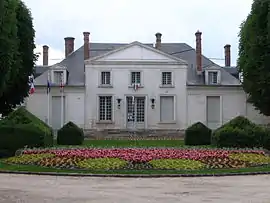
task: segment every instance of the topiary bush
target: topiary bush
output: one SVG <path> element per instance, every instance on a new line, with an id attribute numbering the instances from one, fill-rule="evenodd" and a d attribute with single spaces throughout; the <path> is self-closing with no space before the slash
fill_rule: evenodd
<path id="1" fill-rule="evenodd" d="M 269 144 L 269 139 L 270 135 L 269 130 L 263 127 L 257 125 L 246 118 L 242 116 L 238 116 L 222 126 L 219 129 L 215 130 L 212 136 L 212 144 L 217 146 L 218 147 L 222 147 L 245 148 L 253 148 L 262 147 L 266 148 Z"/>
<path id="2" fill-rule="evenodd" d="M 185 145 L 207 145 L 211 144 L 211 136 L 212 130 L 210 129 L 202 123 L 201 122 L 197 122 L 186 129 L 185 134 L 185 140 L 184 138 Z"/>
<path id="3" fill-rule="evenodd" d="M 77 126 L 77 125 L 72 122 L 69 122 L 63 126 L 59 131 L 58 129 L 57 136 L 57 144 L 62 145 L 80 145 L 83 143 L 84 139 L 84 134 L 82 129 Z"/>
<path id="4" fill-rule="evenodd" d="M 5 125 L 30 124 L 35 127 L 42 131 L 45 136 L 44 139 L 45 143 L 46 141 L 46 146 L 52 146 L 53 144 L 53 129 L 44 122 L 31 113 L 24 108 L 26 107 L 19 107 L 19 108 L 9 114 L 5 119 L 1 120 L 0 125 Z"/>
<path id="5" fill-rule="evenodd" d="M 39 147 L 44 147 L 48 146 L 45 141 L 45 137 L 46 135 L 38 128 L 37 127 L 30 124 L 19 124 L 15 125 L 9 124 L 11 125 L 1 125 L 0 128 L 0 148 L 2 153 L 1 155 L 2 157 L 13 156 L 17 150 L 23 148 L 27 146 L 28 148 Z"/>

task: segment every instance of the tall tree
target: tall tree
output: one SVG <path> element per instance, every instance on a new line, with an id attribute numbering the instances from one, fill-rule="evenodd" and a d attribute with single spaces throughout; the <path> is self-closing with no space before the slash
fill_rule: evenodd
<path id="1" fill-rule="evenodd" d="M 10 77 L 10 73 L 16 59 L 17 51 L 17 19 L 16 12 L 18 4 L 18 0 L 1 0 L 0 3 L 0 97 L 1 97 L 6 89 L 6 84 Z"/>
<path id="2" fill-rule="evenodd" d="M 5 115 L 12 111 L 17 105 L 21 104 L 28 95 L 29 91 L 29 77 L 34 71 L 34 67 L 37 57 L 34 53 L 35 44 L 34 43 L 35 32 L 33 27 L 32 18 L 30 11 L 22 1 L 18 0 L 18 5 L 16 10 L 17 26 L 17 44 L 18 42 L 16 59 L 14 63 L 10 72 L 10 76 L 7 82 L 7 86 L 6 90 L 0 98 L 0 112 Z"/>
<path id="3" fill-rule="evenodd" d="M 250 14 L 248 15 L 246 19 L 241 25 L 241 29 L 239 35 L 239 57 L 237 62 L 239 69 L 243 74 L 243 87 L 245 91 L 249 96 L 249 100 L 261 113 L 265 115 L 270 116 L 270 0 L 254 0 L 252 6 Z"/>

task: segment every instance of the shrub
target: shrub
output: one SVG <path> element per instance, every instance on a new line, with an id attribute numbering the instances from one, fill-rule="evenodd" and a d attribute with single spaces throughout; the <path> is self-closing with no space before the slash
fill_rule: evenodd
<path id="1" fill-rule="evenodd" d="M 211 133 L 212 133 L 211 129 L 210 129 L 202 123 L 201 122 L 197 122 L 186 129 L 185 134 L 185 145 L 207 145 L 211 144 Z"/>
<path id="2" fill-rule="evenodd" d="M 249 133 L 246 132 L 245 129 L 241 129 L 237 127 L 236 127 L 227 126 L 220 129 L 213 134 L 212 143 L 216 145 L 218 147 L 233 147 L 237 148 L 246 147 L 251 147 L 249 146 L 252 142 L 252 138 Z"/>
<path id="3" fill-rule="evenodd" d="M 53 131 L 51 127 L 49 126 L 44 122 L 28 111 L 23 107 L 21 107 L 16 110 L 10 113 L 5 119 L 1 120 L 0 125 L 9 125 L 26 124 L 30 124 L 41 131 L 45 135 L 44 140 L 46 146 L 52 146 L 53 144 Z"/>
<path id="4" fill-rule="evenodd" d="M 77 125 L 72 122 L 69 122 L 63 126 L 59 131 L 58 129 L 57 136 L 57 144 L 62 145 L 80 145 L 83 143 L 84 139 L 84 134 L 82 129 L 77 126 Z"/>
<path id="5" fill-rule="evenodd" d="M 246 118 L 242 116 L 238 116 L 222 126 L 213 133 L 212 138 L 212 144 L 217 146 L 220 147 L 228 147 L 245 148 L 264 147 L 268 144 L 269 136 L 270 136 L 269 132 L 270 131 L 265 128 L 257 125 Z"/>
<path id="6" fill-rule="evenodd" d="M 19 124 L 15 125 L 9 124 L 5 124 L 7 125 L 1 125 L 0 128 L 0 150 L 6 152 L 6 154 L 2 156 L 11 156 L 15 154 L 16 150 L 23 148 L 26 146 L 29 148 L 38 147 L 44 147 L 49 146 L 46 142 L 46 134 L 43 133 L 40 129 L 35 126 L 31 124 Z"/>

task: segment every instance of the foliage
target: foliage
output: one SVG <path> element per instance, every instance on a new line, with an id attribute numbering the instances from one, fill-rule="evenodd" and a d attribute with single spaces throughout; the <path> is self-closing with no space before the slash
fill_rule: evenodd
<path id="1" fill-rule="evenodd" d="M 246 118 L 241 116 L 239 116 L 226 123 L 218 129 L 214 131 L 214 132 L 212 136 L 212 144 L 216 145 L 218 147 L 228 147 L 243 148 L 266 147 L 268 146 L 268 141 L 270 137 L 269 130 L 263 127 L 259 126 L 254 123 L 253 123 Z"/>
<path id="2" fill-rule="evenodd" d="M 17 30 L 17 23 L 16 12 L 18 4 L 18 0 L 2 0 L 0 3 L 0 57 L 0 98 L 6 90 L 7 88 L 7 82 L 9 79 L 11 75 L 11 71 L 14 66 L 16 63 L 16 59 L 18 52 L 17 45 L 18 47 Z"/>
<path id="3" fill-rule="evenodd" d="M 127 163 L 127 162 L 118 158 L 98 158 L 94 159 L 87 159 L 78 163 L 78 166 L 81 168 L 96 170 L 106 170 L 119 169 L 124 167 Z"/>
<path id="4" fill-rule="evenodd" d="M 35 164 L 42 159 L 50 157 L 52 157 L 55 155 L 51 154 L 34 154 L 30 155 L 28 154 L 24 154 L 22 155 L 11 157 L 5 160 L 6 163 L 17 164 Z"/>
<path id="5" fill-rule="evenodd" d="M 151 165 L 153 165 L 154 168 L 159 169 L 167 169 L 184 170 L 192 170 L 204 168 L 204 164 L 199 161 L 190 160 L 186 159 L 156 159 L 158 160 L 154 160 L 150 161 Z"/>
<path id="6" fill-rule="evenodd" d="M 39 129 L 35 126 L 30 124 L 19 124 L 15 125 L 1 125 L 0 128 L 0 149 L 2 150 L 6 150 L 10 154 L 14 154 L 18 149 L 23 148 L 26 146 L 31 148 L 36 147 L 43 147 L 47 146 L 45 142 L 44 143 L 45 138 L 45 134 Z"/>
<path id="7" fill-rule="evenodd" d="M 230 158 L 233 159 L 244 161 L 249 163 L 252 164 L 256 165 L 261 164 L 269 164 L 270 162 L 270 157 L 268 156 L 266 156 L 261 154 L 247 153 L 234 153 L 229 155 Z"/>
<path id="8" fill-rule="evenodd" d="M 6 124 L 9 125 L 26 124 L 30 124 L 34 126 L 40 130 L 45 136 L 44 137 L 45 146 L 52 146 L 53 144 L 53 131 L 51 127 L 50 127 L 44 122 L 38 118 L 28 111 L 23 107 L 21 107 L 16 110 L 12 112 L 4 119 L 0 122 L 0 126 L 2 123 L 2 125 Z"/>
<path id="9" fill-rule="evenodd" d="M 69 122 L 63 126 L 59 131 L 58 129 L 57 136 L 57 144 L 62 145 L 80 145 L 83 143 L 84 139 L 84 133 L 82 129 L 77 126 L 77 125 L 72 122 Z"/>
<path id="10" fill-rule="evenodd" d="M 14 62 L 10 71 L 10 76 L 7 82 L 6 90 L 4 91 L 2 96 L 0 96 L 0 113 L 6 115 L 12 111 L 16 106 L 24 102 L 24 98 L 28 96 L 29 92 L 29 76 L 34 73 L 34 67 L 37 57 L 34 53 L 35 46 L 34 42 L 35 32 L 33 28 L 32 17 L 30 11 L 21 0 L 17 0 L 16 14 L 17 24 L 14 25 L 17 26 L 17 36 L 12 39 L 17 43 L 17 53 L 15 57 Z"/>
<path id="11" fill-rule="evenodd" d="M 217 157 L 208 157 L 210 158 L 205 158 L 201 160 L 204 164 L 205 163 L 207 168 L 213 169 L 230 168 L 245 168 L 249 165 L 245 161 L 236 159 L 232 159 L 228 157 L 219 158 Z"/>
<path id="12" fill-rule="evenodd" d="M 201 122 L 197 122 L 186 129 L 185 134 L 185 145 L 209 145 L 211 142 L 211 133 L 212 133 L 211 129 L 210 129 L 202 123 Z"/>
<path id="13" fill-rule="evenodd" d="M 243 74 L 243 87 L 245 91 L 249 96 L 249 101 L 263 114 L 270 117 L 270 105 L 269 107 L 270 99 L 270 65 L 269 67 L 270 60 L 269 56 L 270 48 L 270 21 L 269 23 L 270 17 L 269 9 L 270 7 L 270 0 L 257 0 L 253 2 L 250 14 L 248 15 L 246 19 L 241 25 L 241 29 L 239 35 L 239 57 L 237 63 L 238 68 Z"/>
<path id="14" fill-rule="evenodd" d="M 60 168 L 67 168 L 69 169 L 78 168 L 77 166 L 80 161 L 82 161 L 82 158 L 78 157 L 47 157 L 42 159 L 37 162 L 37 165 L 45 167 Z"/>

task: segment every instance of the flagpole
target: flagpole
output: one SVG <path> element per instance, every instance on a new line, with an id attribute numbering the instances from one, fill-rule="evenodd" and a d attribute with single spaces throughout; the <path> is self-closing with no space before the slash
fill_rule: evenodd
<path id="1" fill-rule="evenodd" d="M 47 123 L 50 127 L 50 88 L 49 90 L 50 86 L 49 88 L 50 83 L 49 85 L 50 79 L 50 74 L 48 70 L 48 74 L 47 89 Z"/>
<path id="2" fill-rule="evenodd" d="M 60 86 L 61 92 L 61 128 L 63 126 L 64 120 L 64 91 L 63 84 L 64 86 L 63 81 L 64 83 L 63 78 L 63 73 L 61 76 L 61 88 Z"/>

